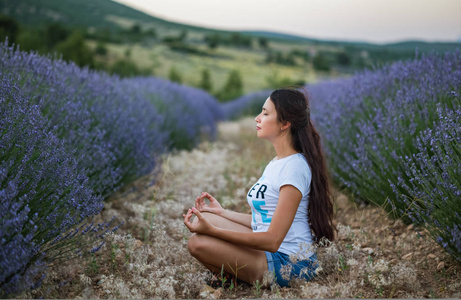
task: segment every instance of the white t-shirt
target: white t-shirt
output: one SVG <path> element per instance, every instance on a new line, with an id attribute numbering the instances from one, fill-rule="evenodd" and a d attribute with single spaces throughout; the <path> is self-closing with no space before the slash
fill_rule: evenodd
<path id="1" fill-rule="evenodd" d="M 298 189 L 302 195 L 302 199 L 299 205 L 293 222 L 286 236 L 278 250 L 279 251 L 288 255 L 300 252 L 301 247 L 310 253 L 302 253 L 308 257 L 313 254 L 312 250 L 308 248 L 312 245 L 312 236 L 307 214 L 308 204 L 308 196 L 310 191 L 311 173 L 309 166 L 305 158 L 302 154 L 298 153 L 278 160 L 271 161 L 266 167 L 260 179 L 253 186 L 249 191 L 247 195 L 247 200 L 252 210 L 252 228 L 254 232 L 267 232 L 278 201 L 281 187 L 285 185 L 291 185 Z"/>

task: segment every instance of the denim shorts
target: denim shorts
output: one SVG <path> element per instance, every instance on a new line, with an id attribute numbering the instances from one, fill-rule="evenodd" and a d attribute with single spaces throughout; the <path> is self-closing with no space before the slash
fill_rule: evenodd
<path id="1" fill-rule="evenodd" d="M 265 251 L 269 271 L 274 273 L 275 277 L 275 281 L 280 287 L 284 287 L 289 286 L 290 280 L 297 278 L 303 279 L 307 281 L 311 280 L 315 275 L 315 271 L 318 267 L 317 260 L 317 256 L 315 253 L 307 259 L 293 263 L 290 259 L 289 255 L 279 252 L 272 253 Z"/>

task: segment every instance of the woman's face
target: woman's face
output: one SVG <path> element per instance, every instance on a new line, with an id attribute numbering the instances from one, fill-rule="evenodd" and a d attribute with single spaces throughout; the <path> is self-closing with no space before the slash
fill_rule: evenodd
<path id="1" fill-rule="evenodd" d="M 271 141 L 275 139 L 281 132 L 282 124 L 278 120 L 276 111 L 275 106 L 270 98 L 267 98 L 262 108 L 262 112 L 255 118 L 256 124 L 257 133 L 258 137 Z"/>

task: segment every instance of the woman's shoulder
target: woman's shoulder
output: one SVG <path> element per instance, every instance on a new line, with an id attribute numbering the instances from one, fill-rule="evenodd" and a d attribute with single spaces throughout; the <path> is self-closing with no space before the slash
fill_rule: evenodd
<path id="1" fill-rule="evenodd" d="M 296 153 L 281 159 L 274 159 L 269 163 L 267 167 L 271 167 L 271 169 L 281 170 L 288 169 L 304 169 L 304 166 L 305 167 L 310 170 L 308 163 L 306 159 L 303 154 L 299 153 Z"/>
<path id="2" fill-rule="evenodd" d="M 298 153 L 291 156 L 285 161 L 284 165 L 280 170 L 278 177 L 279 185 L 287 184 L 291 184 L 300 190 L 303 196 L 308 194 L 308 187 L 309 187 L 312 175 L 311 174 L 311 170 L 305 158 L 302 154 Z"/>
<path id="3" fill-rule="evenodd" d="M 288 157 L 286 164 L 296 165 L 300 167 L 306 165 L 304 166 L 308 166 L 308 163 L 305 157 L 302 153 L 297 153 Z"/>
<path id="4" fill-rule="evenodd" d="M 290 156 L 284 161 L 284 165 L 282 169 L 291 171 L 295 170 L 298 174 L 300 172 L 302 173 L 307 172 L 305 173 L 310 173 L 310 168 L 308 163 L 306 159 L 303 154 L 299 153 Z"/>

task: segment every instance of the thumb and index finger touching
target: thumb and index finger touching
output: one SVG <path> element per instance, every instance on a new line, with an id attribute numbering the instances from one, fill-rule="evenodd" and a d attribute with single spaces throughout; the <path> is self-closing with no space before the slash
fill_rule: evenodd
<path id="1" fill-rule="evenodd" d="M 192 227 L 192 223 L 193 223 L 191 219 L 194 214 L 198 219 L 199 220 L 203 220 L 203 216 L 197 208 L 193 207 L 189 209 L 186 214 L 183 214 L 184 219 L 184 223 L 190 230 Z"/>
<path id="2" fill-rule="evenodd" d="M 202 192 L 201 196 L 200 197 L 203 201 L 206 197 L 210 202 L 214 202 L 217 201 L 213 196 L 206 192 Z"/>
<path id="3" fill-rule="evenodd" d="M 206 192 L 202 192 L 202 194 L 196 198 L 195 205 L 197 209 L 201 210 L 205 208 L 206 208 L 207 204 L 205 202 L 205 198 L 209 200 L 210 202 L 211 203 L 217 201 L 215 198 L 208 193 Z"/>

